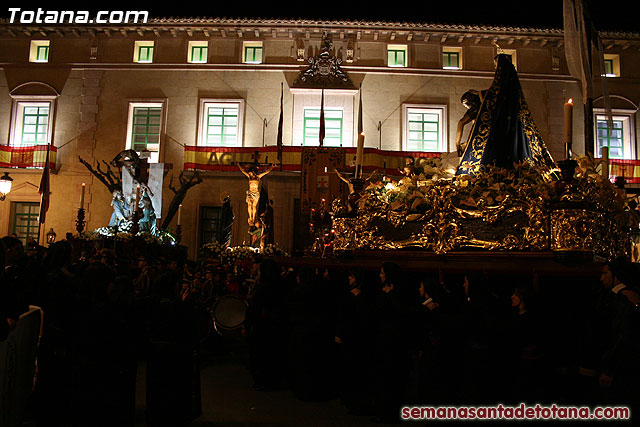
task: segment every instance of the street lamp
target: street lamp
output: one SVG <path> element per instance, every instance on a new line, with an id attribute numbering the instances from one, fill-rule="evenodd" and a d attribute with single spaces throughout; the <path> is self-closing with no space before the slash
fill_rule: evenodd
<path id="1" fill-rule="evenodd" d="M 4 201 L 6 197 L 6 196 L 11 190 L 12 183 L 13 179 L 9 176 L 8 172 L 4 172 L 6 173 L 1 177 L 0 178 L 0 201 Z"/>
<path id="2" fill-rule="evenodd" d="M 48 245 L 50 245 L 54 243 L 56 239 L 56 235 L 57 236 L 52 227 L 46 234 L 46 237 Z"/>

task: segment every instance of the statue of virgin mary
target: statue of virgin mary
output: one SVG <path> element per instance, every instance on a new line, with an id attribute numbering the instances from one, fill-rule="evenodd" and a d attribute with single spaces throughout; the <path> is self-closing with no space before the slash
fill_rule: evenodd
<path id="1" fill-rule="evenodd" d="M 516 71 L 508 55 L 498 54 L 494 82 L 485 94 L 455 175 L 476 175 L 484 165 L 493 165 L 504 168 L 513 168 L 515 163 L 528 162 L 540 168 L 543 174 L 548 175 L 556 166 L 541 137 L 526 103 Z"/>

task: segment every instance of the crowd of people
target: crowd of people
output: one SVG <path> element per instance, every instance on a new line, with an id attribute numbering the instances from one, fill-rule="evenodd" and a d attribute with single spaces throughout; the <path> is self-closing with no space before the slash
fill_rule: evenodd
<path id="1" fill-rule="evenodd" d="M 197 296 L 196 282 L 186 264 L 174 259 L 128 259 L 107 249 L 96 249 L 91 253 L 76 253 L 72 244 L 66 240 L 56 242 L 47 247 L 24 247 L 21 241 L 11 236 L 2 237 L 0 250 L 3 269 L 0 285 L 0 319 L 6 319 L 0 340 L 6 338 L 22 314 L 31 306 L 42 308 L 43 326 L 37 354 L 37 373 L 29 410 L 30 416 L 40 425 L 134 425 L 136 403 L 136 380 L 139 360 L 146 360 L 146 420 L 148 425 L 186 425 L 201 414 L 198 345 L 202 335 L 201 318 L 207 315 L 205 307 Z"/>
<path id="2" fill-rule="evenodd" d="M 384 262 L 378 271 L 302 267 L 283 269 L 267 260 L 260 268 L 260 279 L 249 307 L 247 326 L 255 387 L 266 390 L 288 388 L 301 400 L 338 398 L 353 414 L 370 415 L 373 420 L 388 423 L 399 421 L 400 407 L 407 405 L 433 405 L 558 404 L 583 406 L 610 405 L 637 407 L 638 395 L 636 385 L 640 377 L 640 298 L 635 264 L 619 261 L 604 264 L 602 277 L 542 277 L 523 275 L 402 271 L 396 263 Z"/>
<path id="3" fill-rule="evenodd" d="M 418 405 L 519 403 L 616 404 L 635 406 L 639 393 L 631 392 L 640 377 L 639 295 L 635 266 L 627 262 L 606 263 L 601 278 L 541 277 L 533 280 L 530 276 L 404 271 L 395 263 L 384 262 L 378 271 L 281 265 L 269 257 L 254 256 L 231 265 L 157 258 L 120 259 L 108 250 L 99 250 L 78 260 L 71 244 L 63 239 L 42 250 L 26 251 L 19 240 L 9 236 L 1 239 L 0 340 L 4 339 L 29 304 L 43 308 L 44 326 L 38 353 L 38 375 L 31 405 L 35 419 L 50 423 L 100 419 L 105 425 L 130 425 L 134 424 L 137 366 L 142 357 L 146 362 L 146 416 L 148 425 L 185 425 L 201 415 L 200 345 L 215 333 L 211 328 L 211 313 L 220 298 L 231 295 L 248 303 L 241 338 L 247 345 L 254 388 L 263 391 L 289 389 L 301 400 L 339 399 L 350 412 L 384 422 L 398 422 L 401 405 Z"/>

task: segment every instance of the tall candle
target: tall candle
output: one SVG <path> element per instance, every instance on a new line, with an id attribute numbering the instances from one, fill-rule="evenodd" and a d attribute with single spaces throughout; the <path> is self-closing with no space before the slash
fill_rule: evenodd
<path id="1" fill-rule="evenodd" d="M 84 207 L 85 190 L 86 184 L 84 183 L 82 183 L 81 200 L 81 204 L 80 208 L 83 209 Z"/>
<path id="2" fill-rule="evenodd" d="M 182 204 L 180 204 L 178 208 L 178 212 L 177 225 L 181 225 L 181 216 Z"/>
<path id="3" fill-rule="evenodd" d="M 136 191 L 136 195 L 135 202 L 134 211 L 138 212 L 138 208 L 140 196 L 140 185 L 137 185 Z"/>
<path id="4" fill-rule="evenodd" d="M 573 103 L 571 98 L 564 105 L 564 133 L 565 153 L 568 159 L 570 154 L 570 150 L 572 145 L 572 127 L 573 107 Z"/>
<path id="5" fill-rule="evenodd" d="M 365 137 L 364 132 L 361 132 L 358 138 L 357 144 L 356 159 L 356 171 L 357 175 L 361 171 L 363 160 L 364 145 L 364 141 Z"/>
<path id="6" fill-rule="evenodd" d="M 609 147 L 603 147 L 601 148 L 602 154 L 601 152 L 602 164 L 602 177 L 606 179 L 609 179 Z"/>

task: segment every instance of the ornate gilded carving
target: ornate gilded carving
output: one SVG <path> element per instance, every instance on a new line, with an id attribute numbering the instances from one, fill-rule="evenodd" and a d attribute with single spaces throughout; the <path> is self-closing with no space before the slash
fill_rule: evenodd
<path id="1" fill-rule="evenodd" d="M 630 226 L 638 227 L 638 222 L 629 210 L 625 197 L 606 180 L 601 179 L 587 168 L 580 171 L 570 184 L 546 180 L 547 175 L 526 162 L 511 170 L 487 167 L 475 177 L 459 176 L 454 179 L 442 178 L 437 173 L 434 180 L 422 175 L 404 178 L 398 182 L 375 182 L 364 190 L 356 218 L 336 218 L 334 249 L 338 250 L 419 248 L 441 254 L 461 249 L 510 250 L 526 251 L 589 252 L 606 257 L 625 255 L 630 249 Z M 569 190 L 575 194 L 565 194 Z"/>
<path id="2" fill-rule="evenodd" d="M 561 209 L 550 212 L 550 231 L 551 249 L 555 251 L 592 251 L 596 248 L 593 231 L 598 229 L 601 224 L 600 215 L 594 212 L 583 209 Z"/>

